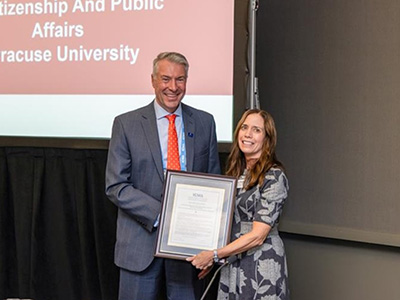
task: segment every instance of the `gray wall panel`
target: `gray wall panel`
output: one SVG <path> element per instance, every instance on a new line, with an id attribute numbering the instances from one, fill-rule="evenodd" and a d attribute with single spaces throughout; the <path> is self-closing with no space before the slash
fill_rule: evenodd
<path id="1" fill-rule="evenodd" d="M 287 1 L 271 0 L 260 4 L 257 19 L 257 73 L 259 85 L 261 107 L 271 112 L 276 121 L 278 129 L 278 156 L 286 165 L 291 186 L 290 197 L 286 207 L 281 229 L 286 231 L 382 244 L 400 246 L 400 69 L 400 2 L 395 0 L 367 1 L 344 0 L 332 1 L 291 0 Z"/>

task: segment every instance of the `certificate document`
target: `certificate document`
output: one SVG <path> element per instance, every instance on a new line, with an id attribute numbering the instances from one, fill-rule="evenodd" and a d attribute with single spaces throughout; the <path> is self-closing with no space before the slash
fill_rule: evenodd
<path id="1" fill-rule="evenodd" d="M 217 248 L 218 238 L 220 231 L 220 223 L 225 192 L 225 189 L 183 184 L 177 184 L 171 217 L 171 223 L 169 232 L 167 245 L 172 246 L 177 246 L 189 248 L 204 249 L 213 249 Z"/>
<path id="2" fill-rule="evenodd" d="M 183 260 L 204 250 L 208 250 L 220 248 L 227 244 L 230 239 L 231 224 L 233 219 L 234 203 L 236 188 L 236 178 L 227 176 L 211 174 L 167 170 L 162 205 L 156 243 L 155 256 Z"/>

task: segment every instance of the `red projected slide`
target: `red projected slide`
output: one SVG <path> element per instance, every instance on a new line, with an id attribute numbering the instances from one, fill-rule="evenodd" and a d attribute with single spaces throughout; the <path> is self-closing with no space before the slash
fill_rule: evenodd
<path id="1" fill-rule="evenodd" d="M 84 109 L 86 101 L 91 101 L 89 106 L 93 109 L 93 100 L 84 95 L 102 95 L 101 101 L 111 101 L 103 107 L 118 106 L 118 95 L 132 95 L 132 101 L 139 100 L 140 104 L 152 101 L 153 90 L 149 81 L 152 70 L 152 61 L 159 52 L 174 51 L 184 53 L 190 64 L 187 95 L 190 104 L 196 106 L 191 96 L 212 97 L 228 97 L 232 103 L 233 57 L 233 21 L 234 1 L 229 0 L 50 0 L 0 0 L 0 103 L 9 107 L 7 114 L 30 115 L 30 111 L 21 113 L 24 104 L 28 103 L 47 106 L 55 101 L 69 114 L 68 118 L 79 118 L 79 113 L 74 117 L 74 109 Z M 105 116 L 103 112 L 94 112 L 106 123 L 107 133 L 51 133 L 21 131 L 8 133 L 6 129 L 0 127 L 0 135 L 69 136 L 108 137 L 114 115 Z M 128 107 L 124 106 L 112 112 L 115 114 L 136 108 L 134 104 Z M 12 117 L 5 125 L 16 128 Z M 73 95 L 80 96 L 77 107 Z M 222 126 L 221 120 L 216 116 L 217 122 Z M 64 108 L 71 102 L 72 108 Z M 63 125 L 64 121 L 59 119 L 58 124 Z M 52 115 L 56 108 L 47 113 Z M 20 103 L 16 109 L 15 103 Z M 41 127 L 46 128 L 44 122 Z"/>

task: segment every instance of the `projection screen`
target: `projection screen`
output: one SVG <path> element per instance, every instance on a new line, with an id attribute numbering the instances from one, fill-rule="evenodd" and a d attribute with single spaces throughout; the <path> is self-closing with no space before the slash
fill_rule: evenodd
<path id="1" fill-rule="evenodd" d="M 212 113 L 217 123 L 217 135 L 219 143 L 232 141 L 233 111 L 234 15 L 234 1 L 228 0 L 86 0 L 62 1 L 58 0 L 20 1 L 0 1 L 0 136 L 27 137 L 85 138 L 104 139 L 110 138 L 112 122 L 116 115 L 146 105 L 154 99 L 151 83 L 152 61 L 160 51 L 175 51 L 183 53 L 189 61 L 190 65 L 185 103 Z"/>

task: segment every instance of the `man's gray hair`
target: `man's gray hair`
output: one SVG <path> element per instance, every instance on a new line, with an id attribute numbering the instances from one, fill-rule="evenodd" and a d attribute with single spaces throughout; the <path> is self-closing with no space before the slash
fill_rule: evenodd
<path id="1" fill-rule="evenodd" d="M 153 61 L 153 75 L 156 75 L 158 71 L 158 63 L 162 60 L 166 60 L 170 62 L 183 65 L 185 69 L 185 74 L 188 78 L 188 74 L 189 64 L 185 56 L 179 53 L 175 52 L 161 52 Z"/>

